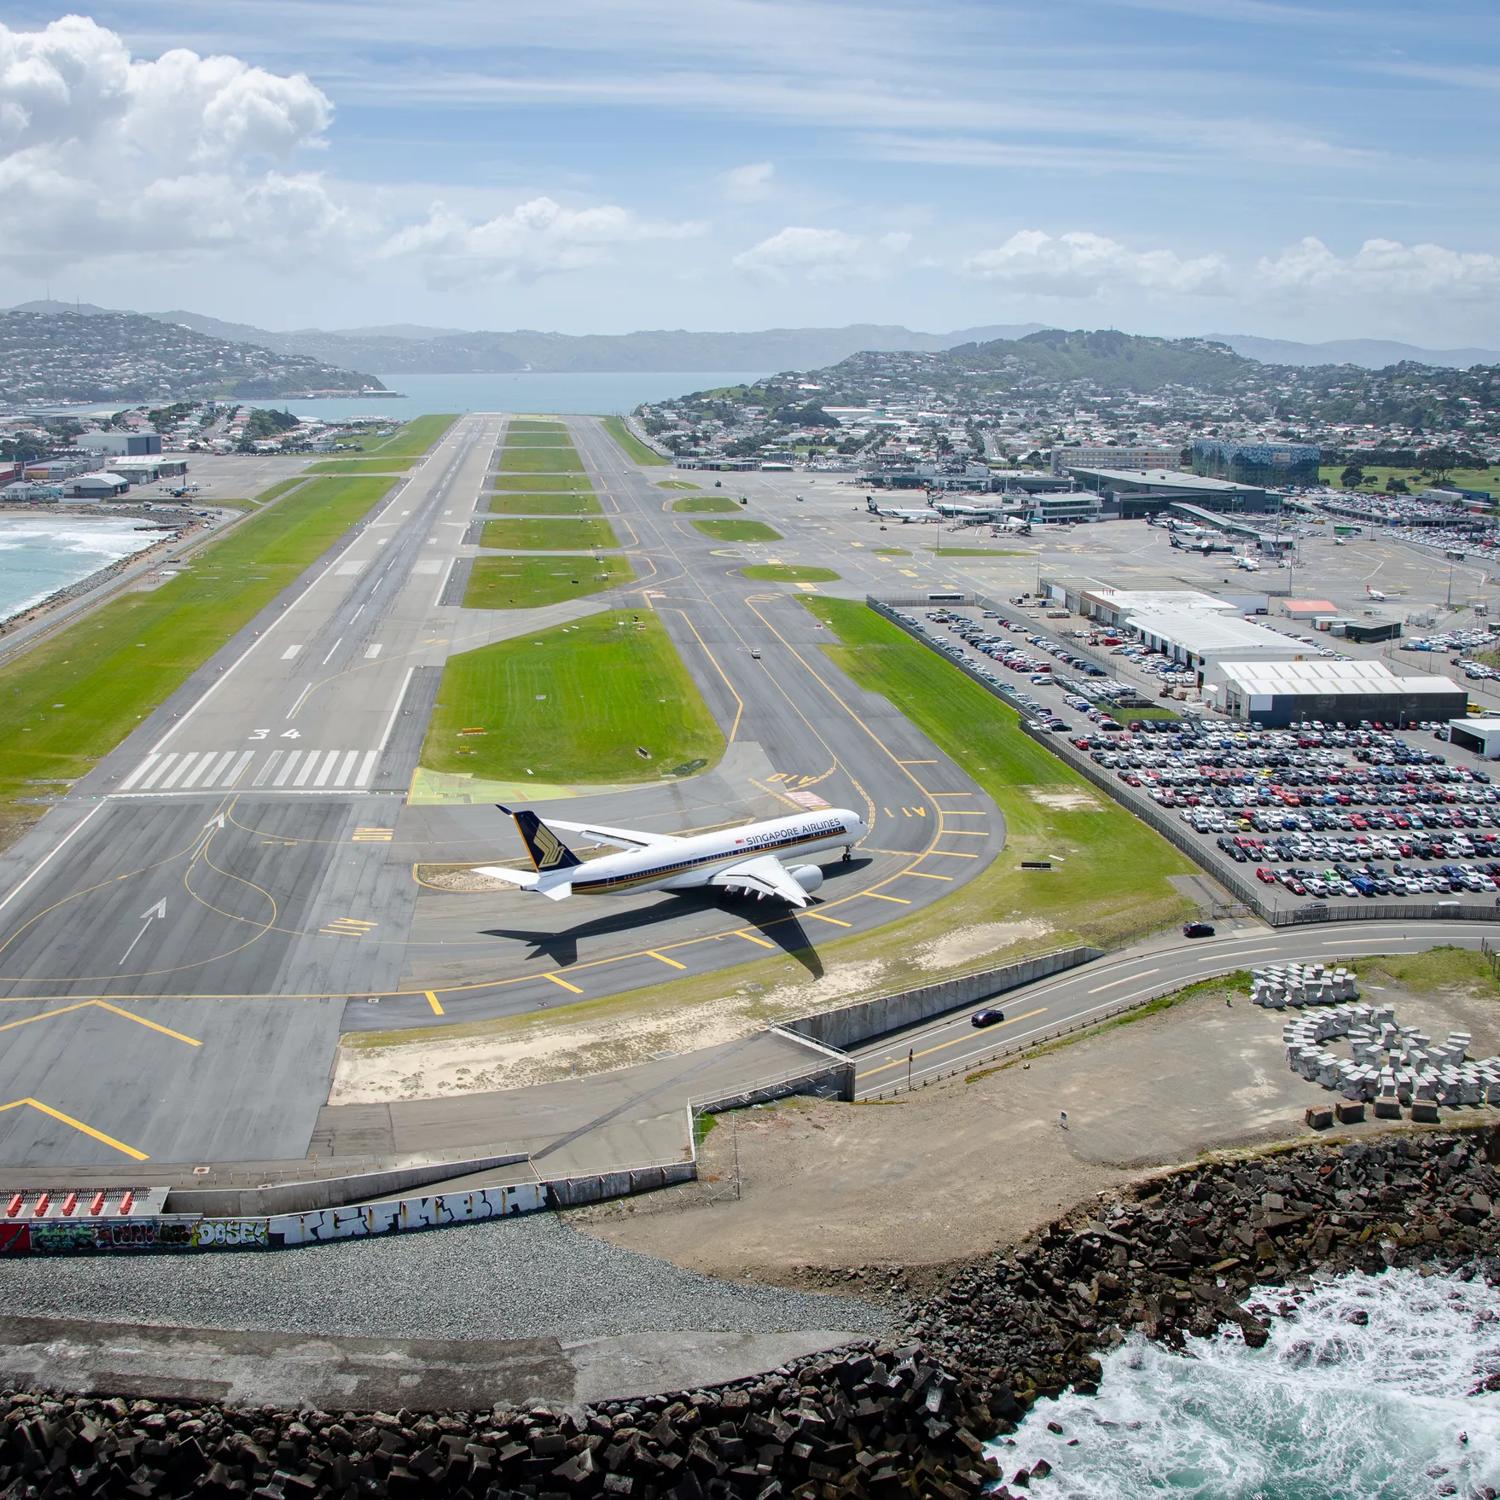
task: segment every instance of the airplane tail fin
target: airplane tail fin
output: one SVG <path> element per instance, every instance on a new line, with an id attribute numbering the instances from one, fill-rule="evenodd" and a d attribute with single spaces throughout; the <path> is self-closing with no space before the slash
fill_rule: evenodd
<path id="1" fill-rule="evenodd" d="M 499 810 L 512 816 L 536 871 L 544 875 L 578 867 L 582 862 L 547 825 L 528 809 L 512 809 L 496 804 Z"/>

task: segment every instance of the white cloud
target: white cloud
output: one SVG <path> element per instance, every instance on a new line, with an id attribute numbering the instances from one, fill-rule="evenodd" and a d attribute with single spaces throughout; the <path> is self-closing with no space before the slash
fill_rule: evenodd
<path id="1" fill-rule="evenodd" d="M 1095 297 L 1119 288 L 1172 295 L 1221 295 L 1229 291 L 1226 261 L 1218 255 L 1185 258 L 1168 249 L 1136 251 L 1108 237 L 1086 232 L 1072 232 L 1054 236 L 1040 230 L 1020 230 L 997 247 L 971 255 L 962 262 L 961 271 L 972 277 L 1043 295 L 1071 298 Z"/>
<path id="2" fill-rule="evenodd" d="M 35 266 L 139 252 L 157 253 L 241 245 L 266 255 L 328 243 L 347 227 L 347 216 L 316 173 L 282 170 L 295 153 L 320 146 L 333 114 L 330 100 L 303 75 L 277 76 L 233 58 L 173 50 L 152 61 L 132 58 L 120 37 L 85 18 L 72 15 L 31 33 L 0 27 L 0 199 L 8 205 L 0 221 L 0 258 Z"/>
<path id="3" fill-rule="evenodd" d="M 815 281 L 839 280 L 849 276 L 874 277 L 887 273 L 909 248 L 913 236 L 904 232 L 890 233 L 873 239 L 839 230 L 790 225 L 731 258 L 734 269 L 760 279 L 781 283 L 798 276 Z"/>
<path id="4" fill-rule="evenodd" d="M 692 222 L 668 223 L 645 220 L 622 207 L 611 205 L 580 209 L 566 208 L 548 197 L 538 197 L 486 221 L 469 221 L 438 203 L 425 221 L 399 230 L 388 239 L 378 252 L 383 259 L 415 259 L 432 285 L 451 286 L 482 280 L 529 281 L 554 272 L 576 270 L 606 262 L 616 248 L 646 241 L 687 238 L 703 233 L 702 226 Z"/>
<path id="5" fill-rule="evenodd" d="M 1491 300 L 1500 292 L 1500 256 L 1485 252 L 1461 252 L 1428 242 L 1410 246 L 1386 239 L 1367 239 L 1352 256 L 1340 257 L 1317 237 L 1306 237 L 1274 257 L 1263 257 L 1256 266 L 1256 280 L 1267 292 L 1296 300 L 1309 294 L 1394 299 L 1438 298 L 1449 303 Z"/>
<path id="6" fill-rule="evenodd" d="M 721 174 L 719 184 L 724 196 L 734 202 L 751 202 L 762 201 L 770 195 L 775 172 L 774 164 L 766 160 L 736 167 Z"/>

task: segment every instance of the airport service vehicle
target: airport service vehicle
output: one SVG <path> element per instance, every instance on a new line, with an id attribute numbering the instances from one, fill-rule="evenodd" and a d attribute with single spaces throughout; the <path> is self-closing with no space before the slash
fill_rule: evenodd
<path id="1" fill-rule="evenodd" d="M 534 868 L 531 873 L 493 866 L 480 867 L 479 872 L 557 901 L 573 895 L 617 894 L 659 889 L 674 891 L 709 888 L 778 899 L 794 907 L 804 907 L 823 882 L 823 871 L 817 864 L 785 864 L 785 857 L 811 855 L 842 847 L 846 861 L 868 830 L 862 818 L 848 809 L 831 808 L 689 836 L 665 835 L 600 825 L 565 822 L 543 823 L 532 810 L 497 807 L 514 819 Z M 576 834 L 596 844 L 612 845 L 623 851 L 585 862 L 565 845 L 555 830 Z"/>
<path id="2" fill-rule="evenodd" d="M 982 1028 L 1001 1023 L 1005 1020 L 1005 1015 L 1003 1010 L 995 1008 L 984 1008 L 974 1013 L 971 1019 L 972 1026 L 976 1028 Z"/>

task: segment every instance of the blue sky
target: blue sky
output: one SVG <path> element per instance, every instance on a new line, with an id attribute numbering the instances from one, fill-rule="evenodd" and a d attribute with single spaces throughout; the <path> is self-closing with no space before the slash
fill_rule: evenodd
<path id="1" fill-rule="evenodd" d="M 739 328 L 873 320 L 936 329 L 1021 320 L 1177 334 L 1215 330 L 1310 338 L 1386 336 L 1439 345 L 1500 343 L 1500 267 L 1493 118 L 1500 99 L 1500 31 L 1493 1 L 1096 0 L 888 6 L 825 0 L 401 0 L 215 0 L 215 4 L 99 3 L 82 20 L 13 0 L 0 33 L 0 192 L 12 209 L 0 234 L 0 303 L 52 294 L 154 309 L 177 306 L 274 327 L 400 322 L 612 332 L 641 327 Z"/>

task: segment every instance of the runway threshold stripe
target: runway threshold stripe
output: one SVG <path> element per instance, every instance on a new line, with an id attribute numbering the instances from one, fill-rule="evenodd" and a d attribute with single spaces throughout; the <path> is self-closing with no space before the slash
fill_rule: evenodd
<path id="1" fill-rule="evenodd" d="M 777 944 L 743 930 L 737 930 L 735 935 L 764 948 L 774 950 Z"/>
<path id="2" fill-rule="evenodd" d="M 347 782 L 359 753 L 358 751 L 348 751 L 332 783 L 342 788 Z"/>
<path id="3" fill-rule="evenodd" d="M 121 783 L 121 790 L 129 790 L 160 758 L 159 754 L 150 754 Z"/>
<path id="4" fill-rule="evenodd" d="M 372 751 L 366 753 L 354 782 L 355 786 L 369 786 L 374 770 L 378 752 Z"/>
<path id="5" fill-rule="evenodd" d="M 655 950 L 646 950 L 649 956 L 656 959 L 665 965 L 684 971 L 688 966 Z"/>
<path id="6" fill-rule="evenodd" d="M 329 777 L 340 756 L 340 751 L 334 750 L 328 752 L 315 777 L 315 785 L 320 786 L 326 785 Z"/>
<path id="7" fill-rule="evenodd" d="M 184 754 L 180 760 L 162 780 L 160 784 L 161 789 L 165 790 L 173 787 L 199 758 L 202 752 L 190 752 Z"/>
<path id="8" fill-rule="evenodd" d="M 292 785 L 299 788 L 304 787 L 315 770 L 320 752 L 316 751 L 307 751 L 305 755 L 303 762 L 297 773 Z"/>
<path id="9" fill-rule="evenodd" d="M 181 788 L 186 789 L 193 787 L 206 776 L 217 757 L 214 752 L 205 752 L 199 764 L 193 768 L 191 772 L 185 776 L 180 784 Z"/>
<path id="10" fill-rule="evenodd" d="M 260 787 L 265 783 L 280 760 L 283 753 L 280 749 L 271 751 L 265 764 L 256 775 L 252 784 L 256 788 Z"/>
<path id="11" fill-rule="evenodd" d="M 246 751 L 241 753 L 238 759 L 230 770 L 223 783 L 226 789 L 235 786 L 254 757 L 254 752 Z"/>
<path id="12" fill-rule="evenodd" d="M 575 994 L 585 993 L 582 989 L 563 979 L 557 974 L 549 972 L 542 976 L 560 987 Z"/>
<path id="13" fill-rule="evenodd" d="M 271 784 L 278 788 L 283 786 L 292 774 L 303 753 L 299 751 L 288 752 L 279 771 Z"/>

